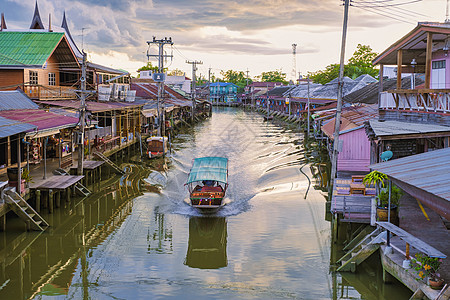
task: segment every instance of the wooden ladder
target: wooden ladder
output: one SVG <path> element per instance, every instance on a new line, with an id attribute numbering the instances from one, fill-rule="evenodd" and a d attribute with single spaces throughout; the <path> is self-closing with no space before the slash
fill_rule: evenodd
<path id="1" fill-rule="evenodd" d="M 85 197 L 89 196 L 91 193 L 91 191 L 89 189 L 79 182 L 77 183 L 76 183 L 74 187 L 77 192 Z"/>
<path id="2" fill-rule="evenodd" d="M 341 266 L 337 268 L 337 271 L 347 271 L 356 272 L 356 266 L 362 263 L 366 259 L 379 249 L 380 245 L 386 237 L 386 231 L 381 231 L 380 229 L 376 229 L 367 235 L 349 251 L 341 258 L 337 262 L 337 264 L 341 264 Z"/>
<path id="3" fill-rule="evenodd" d="M 99 152 L 94 152 L 94 155 L 98 156 L 101 159 L 110 165 L 115 170 L 119 173 L 123 175 L 126 173 L 121 169 L 113 162 L 108 158 L 106 156 Z"/>
<path id="4" fill-rule="evenodd" d="M 8 188 L 5 193 L 6 202 L 10 207 L 27 225 L 27 230 L 32 230 L 30 229 L 44 231 L 49 225 L 44 218 L 41 217 L 16 191 L 15 193 L 15 188 Z"/>

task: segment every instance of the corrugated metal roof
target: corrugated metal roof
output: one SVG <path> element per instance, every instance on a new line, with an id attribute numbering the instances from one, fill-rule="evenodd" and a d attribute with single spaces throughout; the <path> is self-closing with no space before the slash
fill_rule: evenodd
<path id="1" fill-rule="evenodd" d="M 404 122 L 393 120 L 388 120 L 380 122 L 377 118 L 369 121 L 370 126 L 376 136 L 391 136 L 400 135 L 428 133 L 437 132 L 450 132 L 450 127 L 448 126 L 428 124 L 429 123 L 414 123 Z"/>
<path id="2" fill-rule="evenodd" d="M 378 103 L 378 99 L 379 91 L 378 93 L 379 86 L 379 82 L 373 82 L 362 88 L 354 91 L 347 95 L 343 97 L 344 102 L 357 103 L 362 103 L 373 104 Z M 389 79 L 384 79 L 383 84 L 383 91 L 391 90 L 396 88 L 397 78 L 391 78 Z M 409 89 L 411 86 L 411 76 L 406 77 L 402 78 L 402 89 Z M 416 87 L 424 82 L 423 75 L 417 73 L 415 77 L 415 81 Z"/>
<path id="3" fill-rule="evenodd" d="M 390 161 L 376 164 L 369 166 L 370 168 L 384 173 L 391 177 L 415 187 L 423 190 L 440 197 L 450 202 L 450 148 L 446 148 L 425 153 L 419 154 L 397 159 Z"/>
<path id="4" fill-rule="evenodd" d="M 11 120 L 3 117 L 0 117 L 0 138 L 2 138 L 14 135 L 20 133 L 34 130 L 36 126 L 26 123 L 19 122 L 15 120 Z"/>
<path id="5" fill-rule="evenodd" d="M 64 33 L 52 32 L 0 32 L 0 65 L 4 65 L 21 67 L 26 66 L 43 66 L 56 47 L 63 37 Z"/>
<path id="6" fill-rule="evenodd" d="M 120 110 L 128 108 L 139 107 L 144 104 L 127 103 L 123 102 L 102 102 L 86 101 L 86 110 L 90 112 L 102 112 L 107 111 Z M 66 108 L 79 109 L 81 106 L 81 100 L 59 100 L 57 101 L 36 101 L 46 105 Z"/>
<path id="7" fill-rule="evenodd" d="M 25 109 L 39 109 L 38 105 L 31 101 L 23 92 L 19 90 L 14 90 L 16 91 L 0 91 L 0 111 L 8 110 Z"/>

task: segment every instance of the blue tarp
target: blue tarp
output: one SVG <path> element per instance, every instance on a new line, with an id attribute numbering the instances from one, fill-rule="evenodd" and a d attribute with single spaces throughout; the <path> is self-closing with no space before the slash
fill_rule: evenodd
<path id="1" fill-rule="evenodd" d="M 187 183 L 206 180 L 219 181 L 217 182 L 227 183 L 227 177 L 228 173 L 227 169 L 228 159 L 223 157 L 203 157 L 201 158 L 196 158 L 190 171 Z"/>

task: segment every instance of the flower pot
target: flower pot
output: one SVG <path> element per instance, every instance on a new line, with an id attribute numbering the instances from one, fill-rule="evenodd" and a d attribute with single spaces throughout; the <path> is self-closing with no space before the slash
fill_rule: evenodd
<path id="1" fill-rule="evenodd" d="M 18 168 L 16 167 L 14 168 L 7 168 L 7 172 L 8 180 L 11 181 L 18 181 Z"/>
<path id="2" fill-rule="evenodd" d="M 377 213 L 378 221 L 388 222 L 388 216 L 389 212 L 388 208 L 384 207 L 377 207 Z M 399 221 L 398 220 L 398 210 L 396 205 L 392 205 L 391 207 L 390 214 L 390 222 L 394 224 L 398 225 Z"/>
<path id="3" fill-rule="evenodd" d="M 433 289 L 439 290 L 443 287 L 444 283 L 444 279 L 440 279 L 428 278 L 428 285 Z"/>
<path id="4" fill-rule="evenodd" d="M 18 181 L 11 181 L 11 179 L 8 183 L 9 186 L 11 187 L 15 187 L 17 192 L 18 185 Z M 22 194 L 25 193 L 25 184 L 26 182 L 23 178 L 21 181 L 21 192 Z"/>

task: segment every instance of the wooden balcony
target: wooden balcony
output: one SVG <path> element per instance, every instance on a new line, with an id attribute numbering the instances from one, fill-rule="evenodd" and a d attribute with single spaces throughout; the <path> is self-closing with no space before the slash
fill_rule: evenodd
<path id="1" fill-rule="evenodd" d="M 36 100 L 64 100 L 77 99 L 74 87 L 58 86 L 33 85 L 32 85 L 23 85 L 23 89 L 29 98 Z"/>
<path id="2" fill-rule="evenodd" d="M 420 89 L 416 90 L 394 90 L 381 93 L 380 96 L 379 106 L 380 110 L 385 110 L 408 111 L 430 113 L 437 113 L 450 114 L 450 89 Z"/>

